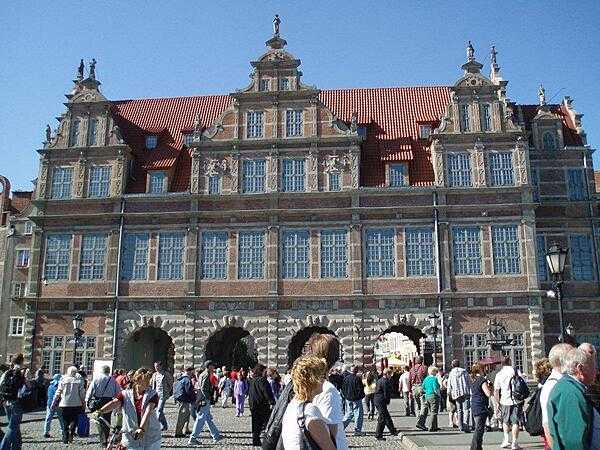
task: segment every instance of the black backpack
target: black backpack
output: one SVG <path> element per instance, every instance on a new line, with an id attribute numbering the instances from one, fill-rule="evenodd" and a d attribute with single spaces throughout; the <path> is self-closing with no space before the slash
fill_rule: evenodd
<path id="1" fill-rule="evenodd" d="M 525 428 L 528 433 L 532 436 L 541 436 L 544 432 L 542 424 L 542 413 L 541 406 L 540 402 L 541 388 L 538 388 L 533 394 L 529 402 L 528 407 L 526 413 L 526 419 Z"/>
<path id="2" fill-rule="evenodd" d="M 525 401 L 529 397 L 530 393 L 529 387 L 524 379 L 518 374 L 517 369 L 512 369 L 514 370 L 514 374 L 510 381 L 510 389 L 511 397 L 515 402 L 520 403 Z"/>
<path id="3" fill-rule="evenodd" d="M 7 401 L 14 401 L 18 399 L 19 395 L 19 391 L 24 384 L 25 380 L 20 370 L 16 369 L 9 369 L 3 376 L 2 381 L 0 384 L 0 399 Z"/>
<path id="4" fill-rule="evenodd" d="M 282 420 L 288 405 L 294 395 L 292 382 L 289 382 L 281 392 L 280 396 L 273 408 L 265 429 L 262 439 L 262 450 L 275 450 L 282 447 L 278 447 L 282 430 Z"/>

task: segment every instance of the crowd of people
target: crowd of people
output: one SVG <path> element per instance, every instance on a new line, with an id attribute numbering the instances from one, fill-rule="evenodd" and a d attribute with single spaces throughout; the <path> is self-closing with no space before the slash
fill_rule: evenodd
<path id="1" fill-rule="evenodd" d="M 435 366 L 426 366 L 420 356 L 400 369 L 339 366 L 340 345 L 335 335 L 315 334 L 308 340 L 304 353 L 282 378 L 276 369 L 259 364 L 252 368 L 217 368 L 212 361 L 206 361 L 201 368 L 181 367 L 172 374 L 157 361 L 152 370 L 144 368 L 129 372 L 102 367 L 102 373 L 89 382 L 85 373 L 73 366 L 47 380 L 39 370 L 34 377 L 23 367 L 23 355 L 15 356 L 0 378 L 0 397 L 8 423 L 0 444 L 0 450 L 21 450 L 20 422 L 23 414 L 33 405 L 46 407 L 43 436 L 50 439 L 53 419 L 58 418 L 63 442 L 68 444 L 81 434 L 82 417 L 89 418 L 97 424 L 99 443 L 106 448 L 111 438 L 129 450 L 153 450 L 161 448 L 162 436 L 169 428 L 164 406 L 171 397 L 178 407 L 174 434 L 175 438 L 186 438 L 189 447 L 199 445 L 206 424 L 213 443 L 224 438 L 212 415 L 212 408 L 233 406 L 236 418 L 245 415 L 245 404 L 251 409 L 252 445 L 268 449 L 297 450 L 311 448 L 344 450 L 348 448 L 346 432 L 363 437 L 364 420 L 377 420 L 375 438 L 383 441 L 386 427 L 392 437 L 399 432 L 387 409 L 394 394 L 403 399 L 404 415 L 416 418 L 415 429 L 433 433 L 440 429 L 440 413 L 448 413 L 448 426 L 464 433 L 472 433 L 471 450 L 481 450 L 485 431 L 497 428 L 503 432 L 502 448 L 520 450 L 519 437 L 525 427 L 532 435 L 540 435 L 546 450 L 600 450 L 600 386 L 598 378 L 596 349 L 588 343 L 575 347 L 566 343 L 556 344 L 547 357 L 535 363 L 534 371 L 538 391 L 532 393 L 522 374 L 504 357 L 501 368 L 477 363 L 467 369 L 457 360 L 452 360 L 450 372 L 445 373 Z"/>

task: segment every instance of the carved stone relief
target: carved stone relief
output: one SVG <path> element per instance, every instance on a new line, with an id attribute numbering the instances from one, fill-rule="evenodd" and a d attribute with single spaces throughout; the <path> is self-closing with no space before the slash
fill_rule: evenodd
<path id="1" fill-rule="evenodd" d="M 38 199 L 45 199 L 47 196 L 48 172 L 49 171 L 48 164 L 48 160 L 43 157 L 40 160 L 40 172 L 37 183 L 36 187 L 38 194 Z"/>
<path id="2" fill-rule="evenodd" d="M 76 174 L 74 194 L 74 198 L 82 198 L 84 195 L 84 189 L 85 185 L 86 173 L 87 162 L 82 153 L 76 165 Z"/>
<path id="3" fill-rule="evenodd" d="M 190 192 L 195 194 L 199 193 L 199 188 L 200 166 L 200 153 L 198 149 L 194 149 L 192 153 L 192 162 L 190 182 Z"/>
<path id="4" fill-rule="evenodd" d="M 474 177 L 474 183 L 473 183 L 475 187 L 481 187 L 486 186 L 486 170 L 485 157 L 483 151 L 485 147 L 479 141 L 475 145 L 472 155 L 473 155 Z"/>
<path id="5" fill-rule="evenodd" d="M 111 197 L 116 197 L 120 196 L 122 192 L 125 158 L 121 156 L 114 161 L 113 165 L 111 185 L 110 194 Z"/>
<path id="6" fill-rule="evenodd" d="M 318 175 L 317 171 L 318 163 L 318 152 L 312 149 L 309 154 L 308 163 L 308 191 L 314 191 L 318 190 L 318 180 L 317 175 Z"/>
<path id="7" fill-rule="evenodd" d="M 231 182 L 231 192 L 236 194 L 239 190 L 239 159 L 238 155 L 231 155 L 231 166 L 230 170 Z"/>
<path id="8" fill-rule="evenodd" d="M 267 158 L 267 169 L 268 171 L 267 184 L 266 188 L 267 192 L 276 192 L 278 189 L 278 156 L 276 152 L 271 152 Z"/>
<path id="9" fill-rule="evenodd" d="M 353 150 L 350 155 L 351 164 L 351 168 L 352 188 L 354 189 L 358 189 L 359 185 L 359 151 Z"/>

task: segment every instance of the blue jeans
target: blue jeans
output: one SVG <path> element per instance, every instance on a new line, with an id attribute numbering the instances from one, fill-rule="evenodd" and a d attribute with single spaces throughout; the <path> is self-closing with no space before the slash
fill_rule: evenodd
<path id="1" fill-rule="evenodd" d="M 49 434 L 51 429 L 51 423 L 54 417 L 57 417 L 59 421 L 62 430 L 62 428 L 64 428 L 63 420 L 61 415 L 56 413 L 56 411 L 51 411 L 49 406 L 46 409 L 46 414 L 44 426 L 44 434 Z"/>
<path id="2" fill-rule="evenodd" d="M 344 429 L 353 421 L 355 421 L 355 432 L 361 432 L 363 425 L 363 418 L 364 412 L 363 407 L 362 400 L 346 400 L 346 411 L 343 423 L 344 425 Z"/>
<path id="3" fill-rule="evenodd" d="M 211 435 L 214 440 L 218 439 L 222 436 L 220 432 L 214 423 L 210 405 L 206 405 L 202 407 L 198 407 L 196 412 L 197 416 L 196 418 L 191 436 L 191 438 L 198 438 L 200 434 L 203 431 L 205 423 L 208 427 Z"/>
<path id="4" fill-rule="evenodd" d="M 156 411 L 157 417 L 162 427 L 163 431 L 168 429 L 168 425 L 164 412 L 165 404 L 167 399 L 163 396 L 159 398 L 159 402 Z"/>
<path id="5" fill-rule="evenodd" d="M 21 450 L 22 446 L 22 440 L 20 427 L 22 419 L 23 411 L 21 406 L 18 401 L 6 401 L 5 406 L 8 424 L 5 435 L 0 445 L 0 450 Z"/>
<path id="6" fill-rule="evenodd" d="M 468 431 L 470 428 L 471 419 L 470 396 L 466 395 L 455 399 L 457 411 L 458 421 L 458 426 L 460 431 Z"/>

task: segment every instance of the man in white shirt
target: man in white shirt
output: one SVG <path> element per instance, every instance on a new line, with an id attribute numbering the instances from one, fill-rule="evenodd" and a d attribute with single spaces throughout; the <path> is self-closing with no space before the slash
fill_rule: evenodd
<path id="1" fill-rule="evenodd" d="M 452 368 L 448 376 L 447 387 L 447 392 L 451 399 L 455 401 L 457 409 L 459 431 L 468 433 L 470 430 L 470 419 L 471 415 L 470 402 L 471 381 L 468 373 L 465 369 L 460 367 L 460 362 L 457 358 L 452 361 Z"/>
<path id="2" fill-rule="evenodd" d="M 503 360 L 503 367 L 497 374 L 494 381 L 494 395 L 499 405 L 499 416 L 501 416 L 504 436 L 501 448 L 510 448 L 513 450 L 518 450 L 522 448 L 517 444 L 520 428 L 520 424 L 523 419 L 523 402 L 516 402 L 511 394 L 510 382 L 516 373 L 516 369 L 512 367 L 510 357 L 506 356 Z M 510 437 L 512 431 L 512 446 L 510 443 Z"/>
<path id="3" fill-rule="evenodd" d="M 415 416 L 414 405 L 414 400 L 412 397 L 410 382 L 409 378 L 410 374 L 409 372 L 410 370 L 409 366 L 405 366 L 402 374 L 399 380 L 399 391 L 404 398 L 405 404 L 405 416 Z"/>
<path id="4" fill-rule="evenodd" d="M 551 373 L 543 385 L 540 395 L 540 404 L 542 415 L 542 423 L 544 430 L 544 435 L 549 447 L 551 447 L 551 440 L 548 425 L 548 417 L 547 406 L 550 393 L 556 384 L 563 376 L 564 369 L 563 368 L 568 352 L 572 349 L 571 345 L 565 343 L 561 343 L 553 346 L 550 351 L 548 356 L 552 369 Z"/>

